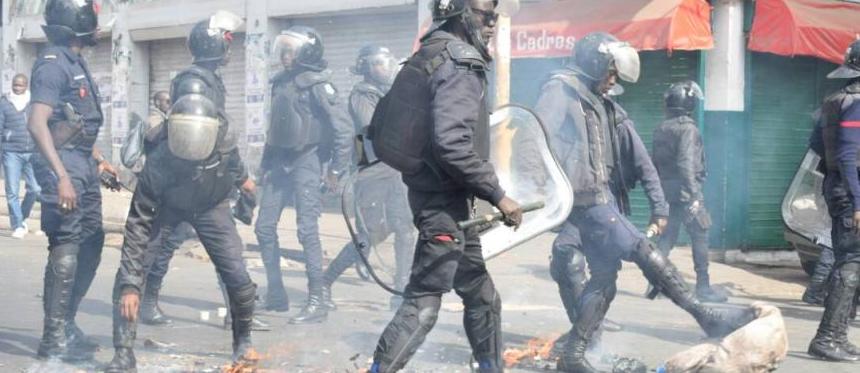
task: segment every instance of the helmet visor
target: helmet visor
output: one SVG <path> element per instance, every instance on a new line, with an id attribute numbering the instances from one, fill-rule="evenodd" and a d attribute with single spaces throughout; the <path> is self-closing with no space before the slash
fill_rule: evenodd
<path id="1" fill-rule="evenodd" d="M 612 42 L 601 46 L 604 52 L 610 54 L 613 59 L 620 78 L 625 81 L 632 83 L 637 82 L 639 78 L 641 69 L 639 56 L 637 51 L 626 42 Z"/>
<path id="2" fill-rule="evenodd" d="M 218 138 L 220 123 L 218 119 L 203 115 L 193 114 L 180 114 L 171 114 L 168 120 L 168 143 L 170 152 L 181 159 L 192 161 L 200 161 L 209 157 L 215 148 Z"/>
<path id="3" fill-rule="evenodd" d="M 210 17 L 209 24 L 209 30 L 221 30 L 229 32 L 234 32 L 242 26 L 244 22 L 241 17 L 233 13 L 224 10 L 220 10 Z"/>
<path id="4" fill-rule="evenodd" d="M 277 36 L 273 42 L 271 55 L 274 63 L 281 63 L 288 54 L 291 59 L 295 59 L 298 52 L 304 45 L 314 42 L 314 40 L 305 35 L 290 31 L 284 31 L 281 35 Z"/>

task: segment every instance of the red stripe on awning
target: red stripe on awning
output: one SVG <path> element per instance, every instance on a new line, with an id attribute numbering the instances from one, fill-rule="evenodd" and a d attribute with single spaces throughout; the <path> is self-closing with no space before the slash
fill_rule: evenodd
<path id="1" fill-rule="evenodd" d="M 512 19 L 511 41 L 513 58 L 569 57 L 575 41 L 591 32 L 598 31 L 608 32 L 629 43 L 639 50 L 698 50 L 714 48 L 710 22 L 710 6 L 706 0 L 562 0 L 544 2 L 536 4 L 524 4 L 521 10 Z M 422 30 L 429 28 L 429 20 L 422 25 Z"/>
<path id="2" fill-rule="evenodd" d="M 841 127 L 852 128 L 860 128 L 860 121 L 844 121 L 840 123 Z"/>
<path id="3" fill-rule="evenodd" d="M 846 49 L 860 34 L 860 4 L 831 0 L 757 0 L 753 25 L 748 46 L 750 50 L 788 56 L 802 55 L 816 57 L 840 64 L 843 62 Z"/>

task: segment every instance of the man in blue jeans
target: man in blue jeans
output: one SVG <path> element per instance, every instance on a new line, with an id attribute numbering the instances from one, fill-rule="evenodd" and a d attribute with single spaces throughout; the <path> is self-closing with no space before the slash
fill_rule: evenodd
<path id="1" fill-rule="evenodd" d="M 27 128 L 27 116 L 30 100 L 27 75 L 19 74 L 13 78 L 11 93 L 3 97 L 0 101 L 0 148 L 2 152 L 3 167 L 5 178 L 5 191 L 10 219 L 10 228 L 13 232 L 12 237 L 20 239 L 24 237 L 29 231 L 26 221 L 35 203 L 39 199 L 40 189 L 35 179 L 31 162 L 31 157 L 35 149 L 35 144 Z M 26 194 L 22 201 L 20 197 L 20 182 L 23 177 L 26 187 Z"/>

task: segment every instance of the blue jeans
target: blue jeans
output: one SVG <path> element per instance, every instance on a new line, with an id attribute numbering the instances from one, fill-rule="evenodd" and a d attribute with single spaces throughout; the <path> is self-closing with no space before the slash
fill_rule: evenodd
<path id="1" fill-rule="evenodd" d="M 12 229 L 22 228 L 25 221 L 30 215 L 32 209 L 35 203 L 39 198 L 41 190 L 35 179 L 31 159 L 32 153 L 16 152 L 5 151 L 3 154 L 3 163 L 5 178 L 5 190 L 10 219 L 10 225 Z M 23 176 L 26 187 L 26 194 L 22 201 L 20 197 L 20 182 Z"/>

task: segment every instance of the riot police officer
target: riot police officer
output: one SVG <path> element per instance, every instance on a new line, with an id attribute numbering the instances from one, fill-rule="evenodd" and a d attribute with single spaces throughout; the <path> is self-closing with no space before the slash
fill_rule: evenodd
<path id="1" fill-rule="evenodd" d="M 665 227 L 669 211 L 669 205 L 664 196 L 657 171 L 645 146 L 635 128 L 635 124 L 623 108 L 614 101 L 608 101 L 613 105 L 614 121 L 614 132 L 617 139 L 613 151 L 617 158 L 612 171 L 609 183 L 610 189 L 620 211 L 627 217 L 632 213 L 629 198 L 629 193 L 637 183 L 641 183 L 651 207 L 652 224 L 648 227 L 651 233 L 657 233 Z M 586 262 L 577 226 L 568 221 L 562 225 L 561 230 L 553 243 L 550 272 L 559 289 L 559 293 L 570 322 L 576 322 L 576 306 L 584 290 L 587 281 Z M 600 329 L 608 331 L 620 331 L 621 326 L 605 318 Z M 565 82 L 573 70 L 563 69 L 552 74 L 551 78 Z M 624 89 L 617 84 L 609 94 L 620 94 Z"/>
<path id="2" fill-rule="evenodd" d="M 679 272 L 667 259 L 619 210 L 613 190 L 613 177 L 620 165 L 616 131 L 614 123 L 617 105 L 607 94 L 618 78 L 635 83 L 639 76 L 639 60 L 636 50 L 607 33 L 597 32 L 589 34 L 577 42 L 568 73 L 551 80 L 543 86 L 536 110 L 548 128 L 557 155 L 574 189 L 574 208 L 568 220 L 575 229 L 563 231 L 579 240 L 588 262 L 591 275 L 577 304 L 575 320 L 559 364 L 559 370 L 570 372 L 596 372 L 584 357 L 586 351 L 615 296 L 617 275 L 623 259 L 633 261 L 640 267 L 648 280 L 672 301 L 690 313 L 709 336 L 724 336 L 752 320 L 754 314 L 748 309 L 734 313 L 724 313 L 703 305 L 687 287 Z M 568 256 L 554 255 L 553 260 L 567 260 Z M 568 263 L 550 264 L 561 267 Z"/>
<path id="3" fill-rule="evenodd" d="M 346 111 L 340 103 L 337 91 L 331 82 L 331 71 L 326 69 L 327 61 L 323 59 L 323 43 L 319 34 L 310 27 L 292 26 L 276 39 L 276 54 L 285 68 L 272 79 L 271 119 L 260 169 L 263 174 L 260 208 L 255 230 L 266 270 L 268 287 L 265 306 L 267 310 L 285 311 L 289 308 L 287 295 L 282 281 L 277 226 L 282 210 L 291 199 L 295 202 L 298 238 L 304 249 L 308 282 L 308 299 L 300 313 L 289 321 L 294 324 L 314 323 L 326 320 L 328 310 L 321 301 L 330 297 L 328 287 L 323 284 L 322 247 L 320 242 L 318 220 L 321 215 L 321 180 L 329 190 L 335 189 L 339 177 L 350 168 L 353 131 Z M 323 177 L 323 164 L 329 161 L 327 174 Z"/>
<path id="4" fill-rule="evenodd" d="M 80 303 L 90 287 L 100 261 L 104 240 L 101 203 L 100 172 L 104 171 L 116 176 L 116 172 L 94 147 L 103 119 L 97 86 L 81 53 L 82 49 L 96 44 L 98 17 L 93 1 L 48 0 L 44 15 L 46 23 L 43 28 L 50 44 L 42 51 L 33 67 L 31 84 L 32 106 L 28 127 L 41 152 L 34 160 L 34 172 L 42 190 L 42 228 L 49 240 L 49 254 L 44 277 L 44 328 L 37 355 L 40 359 L 55 358 L 72 359 L 83 356 L 75 353 L 93 351 L 97 346 L 87 339 L 74 322 Z"/>
<path id="5" fill-rule="evenodd" d="M 253 193 L 254 183 L 249 179 L 225 115 L 225 89 L 216 69 L 228 60 L 233 31 L 241 26 L 241 17 L 220 10 L 208 20 L 197 23 L 191 31 L 188 44 L 194 58 L 193 65 L 177 75 L 171 83 L 171 98 L 174 102 L 162 140 L 149 155 L 134 193 L 126 224 L 121 263 L 114 287 L 114 336 L 115 354 L 106 372 L 128 372 L 137 369 L 133 349 L 141 293 L 144 288 L 148 265 L 158 253 L 147 245 L 154 226 L 158 226 L 164 235 L 169 235 L 172 228 L 183 222 L 189 223 L 197 233 L 226 288 L 232 316 L 233 361 L 239 362 L 254 358 L 251 352 L 251 326 L 255 301 L 255 285 L 250 278 L 241 255 L 243 246 L 233 221 L 229 198 L 236 186 Z"/>
<path id="6" fill-rule="evenodd" d="M 808 349 L 809 354 L 823 359 L 837 361 L 860 361 L 860 349 L 849 341 L 847 335 L 854 298 L 860 284 L 860 235 L 857 230 L 860 225 L 860 179 L 857 175 L 860 164 L 860 41 L 856 41 L 848 48 L 843 65 L 829 74 L 827 78 L 848 80 L 844 87 L 824 100 L 821 111 L 823 125 L 822 134 L 827 172 L 824 186 L 830 214 L 833 218 L 833 244 L 836 261 L 833 267 L 826 299 L 824 303 L 825 310 L 816 334 Z M 847 191 L 845 198 L 839 198 L 840 186 Z"/>
<path id="7" fill-rule="evenodd" d="M 377 164 L 362 171 L 355 183 L 355 199 L 360 218 L 360 227 L 362 239 L 368 242 L 370 247 L 380 243 L 393 233 L 396 266 L 394 278 L 394 289 L 402 291 L 408 279 L 415 237 L 410 223 L 411 219 L 406 190 L 398 172 L 386 164 Z M 372 143 L 367 137 L 367 130 L 377 104 L 390 88 L 396 69 L 396 60 L 388 48 L 372 45 L 361 48 L 355 65 L 351 70 L 354 74 L 362 76 L 363 80 L 354 86 L 349 99 L 349 109 L 356 131 L 362 141 L 358 157 L 359 167 L 377 161 L 372 149 Z M 360 258 L 353 244 L 349 242 L 329 265 L 325 272 L 325 286 L 330 288 L 340 275 Z M 392 296 L 390 304 L 392 310 L 399 306 L 400 296 Z M 330 309 L 336 308 L 330 298 L 325 300 Z"/>
<path id="8" fill-rule="evenodd" d="M 701 301 L 722 303 L 728 301 L 726 296 L 713 290 L 710 285 L 708 247 L 708 230 L 711 224 L 710 216 L 704 205 L 703 189 L 706 173 L 703 143 L 696 123 L 692 116 L 700 101 L 705 99 L 701 89 L 694 81 L 686 81 L 672 84 L 664 95 L 666 119 L 654 130 L 653 147 L 654 162 L 660 175 L 661 182 L 670 204 L 670 216 L 668 225 L 658 241 L 658 246 L 663 254 L 668 257 L 677 240 L 681 225 L 685 227 L 691 241 L 696 279 L 696 295 Z"/>
<path id="9" fill-rule="evenodd" d="M 501 300 L 485 265 L 477 229 L 460 230 L 456 222 L 469 219 L 476 197 L 489 202 L 503 213 L 507 225 L 518 226 L 523 218 L 520 206 L 506 195 L 489 163 L 489 112 L 486 106 L 487 72 L 490 59 L 487 42 L 493 36 L 497 18 L 495 0 L 434 0 L 433 5 L 433 24 L 427 34 L 422 37 L 420 49 L 407 61 L 397 76 L 390 91 L 377 107 L 371 128 L 374 151 L 381 160 L 403 173 L 414 222 L 419 232 L 411 275 L 405 290 L 404 301 L 382 335 L 375 351 L 370 372 L 394 372 L 403 368 L 422 343 L 436 322 L 443 294 L 454 289 L 463 300 L 465 330 L 480 372 L 498 372 L 503 371 L 501 329 Z"/>

